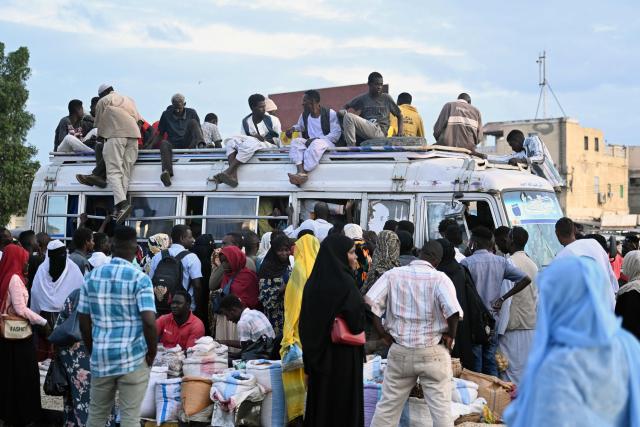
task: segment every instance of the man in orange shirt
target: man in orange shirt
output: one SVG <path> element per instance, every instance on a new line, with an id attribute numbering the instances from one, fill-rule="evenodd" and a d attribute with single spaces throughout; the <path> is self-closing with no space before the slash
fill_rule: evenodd
<path id="1" fill-rule="evenodd" d="M 190 309 L 191 303 L 191 297 L 185 290 L 178 290 L 174 295 L 171 304 L 171 313 L 159 317 L 156 321 L 156 325 L 160 343 L 166 348 L 172 348 L 179 344 L 183 350 L 195 346 L 195 341 L 204 336 L 204 323 L 192 313 Z"/>

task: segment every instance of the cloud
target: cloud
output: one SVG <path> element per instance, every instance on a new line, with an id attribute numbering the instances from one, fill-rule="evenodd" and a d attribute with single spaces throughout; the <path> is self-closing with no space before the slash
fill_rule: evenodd
<path id="1" fill-rule="evenodd" d="M 211 0 L 214 5 L 222 7 L 235 7 L 252 10 L 265 10 L 277 12 L 281 12 L 305 18 L 309 18 L 342 22 L 349 22 L 354 20 L 357 16 L 352 12 L 345 9 L 342 9 L 323 0 L 309 0 L 305 1 L 295 0 Z"/>
<path id="2" fill-rule="evenodd" d="M 0 7 L 0 21 L 10 22 L 57 31 L 77 33 L 86 35 L 85 39 L 112 48 L 138 48 L 177 49 L 202 53 L 224 53 L 286 59 L 331 54 L 338 51 L 363 50 L 382 50 L 405 51 L 416 55 L 439 56 L 461 56 L 462 52 L 448 50 L 442 47 L 404 38 L 385 38 L 376 36 L 358 37 L 345 41 L 319 34 L 274 31 L 268 32 L 239 27 L 223 23 L 214 23 L 196 26 L 174 18 L 169 19 L 150 10 L 139 14 L 120 14 L 108 5 L 98 4 L 108 28 L 99 28 L 89 25 L 90 20 L 82 19 L 72 0 L 46 1 L 39 0 L 34 7 L 25 8 L 21 3 L 10 3 Z M 316 6 L 285 0 L 265 1 L 259 0 L 254 3 L 243 2 L 239 4 L 252 9 L 261 7 L 286 8 L 300 12 L 310 10 L 317 14 L 339 13 L 321 0 L 313 1 Z M 211 0 L 223 4 L 231 3 L 227 0 Z"/>
<path id="3" fill-rule="evenodd" d="M 610 33 L 615 32 L 618 30 L 617 26 L 604 24 L 596 24 L 592 26 L 592 28 L 593 32 L 598 33 Z"/>

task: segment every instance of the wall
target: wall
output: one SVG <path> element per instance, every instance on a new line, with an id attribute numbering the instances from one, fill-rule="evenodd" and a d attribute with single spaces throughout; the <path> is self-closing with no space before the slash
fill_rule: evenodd
<path id="1" fill-rule="evenodd" d="M 567 216 L 577 220 L 592 220 L 601 218 L 604 213 L 625 214 L 629 213 L 628 184 L 628 156 L 626 147 L 607 145 L 602 131 L 591 128 L 583 128 L 577 120 L 569 118 L 556 118 L 553 119 L 487 123 L 486 128 L 490 135 L 503 135 L 497 138 L 495 147 L 487 147 L 487 151 L 494 151 L 500 154 L 511 152 L 505 137 L 512 129 L 519 129 L 526 134 L 536 131 L 545 143 L 558 169 L 567 182 L 568 188 L 559 195 L 561 205 Z M 584 150 L 584 137 L 588 138 L 588 149 Z M 599 150 L 595 150 L 595 138 L 598 138 Z"/>
<path id="2" fill-rule="evenodd" d="M 640 214 L 640 147 L 628 147 L 629 151 L 629 207 L 630 213 Z"/>

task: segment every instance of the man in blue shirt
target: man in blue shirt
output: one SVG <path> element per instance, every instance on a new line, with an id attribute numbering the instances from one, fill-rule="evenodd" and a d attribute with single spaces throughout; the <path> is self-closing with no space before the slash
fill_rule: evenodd
<path id="1" fill-rule="evenodd" d="M 472 255 L 461 261 L 461 265 L 467 267 L 474 281 L 478 293 L 487 309 L 494 312 L 494 316 L 497 320 L 499 311 L 504 301 L 521 291 L 531 283 L 531 279 L 523 272 L 517 268 L 505 258 L 494 254 L 495 244 L 493 233 L 485 227 L 480 226 L 473 229 L 469 245 Z M 498 370 L 495 358 L 497 346 L 497 335 L 494 331 L 488 344 L 474 345 L 473 351 L 475 362 L 474 371 L 484 373 L 489 375 L 498 376 Z M 509 280 L 515 283 L 512 289 L 501 296 L 500 293 L 503 280 Z"/>
<path id="2" fill-rule="evenodd" d="M 200 301 L 200 292 L 202 284 L 202 268 L 200 260 L 195 253 L 190 253 L 182 258 L 183 275 L 182 282 L 183 287 L 190 295 L 192 299 L 191 310 L 197 313 L 201 312 L 195 308 L 201 308 L 200 304 L 205 302 Z M 189 251 L 193 247 L 195 240 L 189 227 L 185 225 L 177 225 L 173 227 L 171 234 L 172 243 L 168 250 L 170 256 L 175 257 L 183 251 Z M 149 276 L 152 280 L 159 263 L 162 258 L 162 252 L 158 252 L 152 259 Z M 203 322 L 207 319 L 201 319 Z"/>
<path id="3" fill-rule="evenodd" d="M 137 251 L 136 231 L 129 227 L 120 227 L 114 232 L 113 257 L 111 262 L 98 267 L 88 274 L 81 289 L 78 310 L 80 328 L 84 344 L 91 357 L 91 399 L 87 426 L 104 426 L 111 412 L 118 391 L 122 427 L 139 427 L 140 406 L 146 391 L 151 366 L 156 355 L 158 341 L 155 320 L 155 306 L 151 279 L 132 264 Z"/>

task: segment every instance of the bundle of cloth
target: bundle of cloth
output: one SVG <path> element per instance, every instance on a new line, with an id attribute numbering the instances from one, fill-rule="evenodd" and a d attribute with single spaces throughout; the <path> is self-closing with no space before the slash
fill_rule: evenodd
<path id="1" fill-rule="evenodd" d="M 261 387 L 265 390 L 265 397 L 262 403 L 261 418 L 261 425 L 264 427 L 284 427 L 287 423 L 287 417 L 286 402 L 283 385 L 281 361 L 263 360 L 253 360 L 247 361 L 246 368 L 247 374 L 253 375 L 256 379 Z"/>
<path id="2" fill-rule="evenodd" d="M 213 340 L 213 337 L 205 336 L 198 339 L 193 347 L 187 349 L 187 357 L 182 362 L 183 373 L 185 376 L 205 378 L 211 378 L 212 375 L 223 372 L 228 366 L 228 347 Z"/>
<path id="3" fill-rule="evenodd" d="M 146 419 L 155 419 L 156 411 L 156 399 L 155 390 L 157 382 L 162 380 L 166 380 L 168 368 L 165 366 L 153 366 L 151 369 L 145 395 L 142 402 L 140 412 L 140 417 Z"/>
<path id="4" fill-rule="evenodd" d="M 173 378 L 182 376 L 182 368 L 185 355 L 180 345 L 176 345 L 174 348 L 165 349 L 162 345 L 158 345 L 157 354 L 154 362 L 154 366 L 165 366 L 168 368 L 167 375 Z"/>
<path id="5" fill-rule="evenodd" d="M 236 422 L 240 406 L 246 403 L 252 403 L 260 405 L 265 396 L 265 392 L 258 382 L 255 376 L 237 371 L 234 371 L 225 373 L 212 375 L 213 384 L 210 393 L 210 397 L 214 404 L 214 408 L 211 423 L 212 426 L 219 427 L 233 427 L 240 424 Z M 256 422 L 260 423 L 259 416 Z"/>

